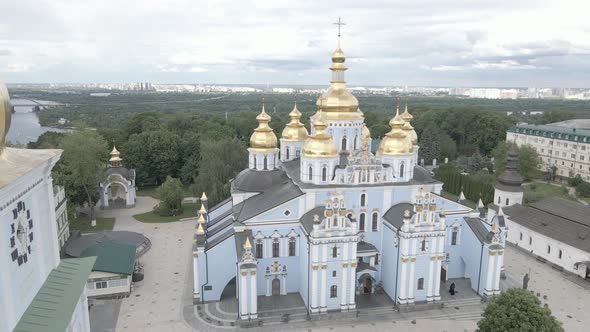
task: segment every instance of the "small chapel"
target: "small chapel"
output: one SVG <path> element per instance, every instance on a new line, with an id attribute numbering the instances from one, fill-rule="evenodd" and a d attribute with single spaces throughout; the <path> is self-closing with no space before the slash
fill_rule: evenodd
<path id="1" fill-rule="evenodd" d="M 461 278 L 478 294 L 485 297 L 499 294 L 506 229 L 502 217 L 480 204 L 474 209 L 441 196 L 442 183 L 434 179 L 418 162 L 418 140 L 407 105 L 401 111 L 398 104 L 389 123 L 390 130 L 381 141 L 376 152 L 371 152 L 371 137 L 357 99 L 345 86 L 346 57 L 339 43 L 331 58 L 331 80 L 327 91 L 317 99 L 315 114 L 310 119 L 310 133 L 300 121 L 302 114 L 296 103 L 289 115 L 291 119 L 278 139 L 270 124 L 272 120 L 263 103 L 257 117 L 258 125 L 250 139 L 249 166 L 231 180 L 231 196 L 215 206 L 208 206 L 206 195 L 202 196 L 195 232 L 193 252 L 193 298 L 195 303 L 218 301 L 229 284 L 235 284 L 239 319 L 258 319 L 258 297 L 278 297 L 294 294 L 300 297 L 310 315 L 320 315 L 327 312 L 355 310 L 359 296 L 368 297 L 382 290 L 398 307 L 440 302 L 446 280 Z"/>
<path id="2" fill-rule="evenodd" d="M 105 180 L 100 184 L 99 201 L 99 206 L 101 209 L 110 208 L 130 208 L 135 206 L 136 200 L 135 170 L 126 168 L 122 164 L 122 160 L 121 155 L 114 145 L 110 155 L 109 163 L 105 171 Z"/>

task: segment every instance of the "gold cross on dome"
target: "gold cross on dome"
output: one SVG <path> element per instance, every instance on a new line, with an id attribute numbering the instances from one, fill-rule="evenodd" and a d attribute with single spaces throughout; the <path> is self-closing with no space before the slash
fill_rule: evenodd
<path id="1" fill-rule="evenodd" d="M 338 37 L 342 36 L 341 35 L 341 27 L 344 25 L 346 25 L 346 23 L 342 22 L 340 15 L 338 18 L 338 21 L 333 23 L 333 24 L 338 25 Z"/>

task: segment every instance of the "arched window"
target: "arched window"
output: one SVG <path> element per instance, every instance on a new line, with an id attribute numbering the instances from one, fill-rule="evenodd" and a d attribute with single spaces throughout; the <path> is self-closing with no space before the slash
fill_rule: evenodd
<path id="1" fill-rule="evenodd" d="M 560 249 L 558 253 L 558 258 L 561 259 L 562 257 L 562 250 Z"/>
<path id="2" fill-rule="evenodd" d="M 263 244 L 261 240 L 257 240 L 256 244 L 255 249 L 256 258 L 259 259 L 263 258 Z"/>
<path id="3" fill-rule="evenodd" d="M 361 194 L 360 200 L 360 204 L 363 208 L 366 204 L 366 194 L 362 193 L 364 194 Z"/>
<path id="4" fill-rule="evenodd" d="M 294 238 L 290 238 L 289 241 L 289 256 L 295 256 L 296 249 L 296 239 Z"/>
<path id="5" fill-rule="evenodd" d="M 372 215 L 372 231 L 377 231 L 378 229 L 378 216 L 377 212 L 374 212 Z"/>
<path id="6" fill-rule="evenodd" d="M 257 166 L 257 159 L 255 155 L 253 158 L 253 168 L 255 169 L 259 168 Z"/>
<path id="7" fill-rule="evenodd" d="M 501 198 L 502 197 L 498 196 L 498 202 L 497 202 L 499 206 L 501 203 Z"/>
<path id="8" fill-rule="evenodd" d="M 506 198 L 506 204 L 504 205 L 508 206 L 509 204 L 509 198 Z"/>
<path id="9" fill-rule="evenodd" d="M 327 168 L 324 166 L 322 169 L 322 181 L 327 181 Z"/>
<path id="10" fill-rule="evenodd" d="M 287 146 L 286 151 L 286 160 L 289 160 L 290 154 L 290 150 Z"/>
<path id="11" fill-rule="evenodd" d="M 266 156 L 264 156 L 263 163 L 263 169 L 266 170 L 268 169 L 268 161 Z"/>
<path id="12" fill-rule="evenodd" d="M 419 278 L 418 281 L 417 288 L 420 290 L 424 289 L 424 278 Z"/>
<path id="13" fill-rule="evenodd" d="M 423 239 L 421 243 L 421 251 L 426 251 L 427 249 L 427 243 L 426 239 Z"/>
<path id="14" fill-rule="evenodd" d="M 300 157 L 300 152 L 301 151 L 297 150 L 295 152 L 296 157 Z"/>
<path id="15" fill-rule="evenodd" d="M 359 219 L 359 231 L 365 231 L 365 213 L 361 213 Z"/>
<path id="16" fill-rule="evenodd" d="M 333 217 L 333 227 L 337 227 L 338 225 L 338 218 L 335 214 Z"/>
<path id="17" fill-rule="evenodd" d="M 337 258 L 338 254 L 338 247 L 336 246 L 335 245 L 332 249 L 332 256 L 333 258 Z"/>
<path id="18" fill-rule="evenodd" d="M 313 176 L 313 170 L 311 166 L 309 166 L 308 178 L 310 182 L 311 180 L 312 182 Z"/>
<path id="19" fill-rule="evenodd" d="M 453 229 L 452 234 L 451 241 L 451 245 L 457 245 L 457 239 L 458 233 L 458 229 Z"/>
<path id="20" fill-rule="evenodd" d="M 346 150 L 347 148 L 347 139 L 345 135 L 342 140 L 342 143 L 341 150 Z"/>
<path id="21" fill-rule="evenodd" d="M 337 296 L 337 287 L 336 285 L 332 285 L 330 288 L 330 297 L 332 298 L 336 298 Z"/>
<path id="22" fill-rule="evenodd" d="M 279 241 L 280 240 L 276 239 L 273 241 L 272 248 L 273 257 L 279 257 Z"/>
<path id="23" fill-rule="evenodd" d="M 547 247 L 547 254 L 550 254 L 551 252 L 551 247 L 549 244 Z"/>
<path id="24" fill-rule="evenodd" d="M 357 148 L 357 145 L 358 137 L 359 136 L 355 135 L 353 143 L 354 145 L 354 150 L 358 149 Z"/>
<path id="25" fill-rule="evenodd" d="M 405 167 L 404 163 L 401 163 L 399 173 L 399 177 L 402 178 L 403 178 L 404 174 L 404 165 Z"/>

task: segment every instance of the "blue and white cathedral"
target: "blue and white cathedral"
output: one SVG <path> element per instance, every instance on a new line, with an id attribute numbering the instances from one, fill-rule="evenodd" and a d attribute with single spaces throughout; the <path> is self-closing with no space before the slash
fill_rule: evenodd
<path id="1" fill-rule="evenodd" d="M 380 288 L 399 306 L 441 301 L 441 283 L 451 278 L 468 278 L 473 289 L 482 296 L 498 295 L 500 275 L 503 265 L 504 242 L 506 230 L 501 209 L 496 213 L 480 204 L 476 210 L 441 196 L 442 183 L 434 179 L 417 163 L 418 153 L 417 136 L 411 124 L 412 116 L 407 109 L 400 114 L 399 109 L 389 123 L 391 129 L 382 140 L 375 154 L 371 153 L 371 138 L 357 100 L 346 88 L 344 74 L 347 69 L 343 52 L 339 46 L 332 55 L 330 88 L 316 101 L 317 112 L 311 117 L 311 134 L 300 121 L 301 113 L 295 104 L 279 141 L 269 124 L 272 120 L 263 107 L 256 119 L 259 124 L 250 139 L 249 166 L 231 181 L 231 197 L 209 208 L 206 195 L 202 196 L 193 249 L 194 303 L 219 301 L 226 286 L 235 279 L 239 319 L 258 319 L 257 298 L 267 296 L 281 296 L 293 293 L 300 295 L 310 314 L 355 310 L 357 296 L 368 296 Z"/>

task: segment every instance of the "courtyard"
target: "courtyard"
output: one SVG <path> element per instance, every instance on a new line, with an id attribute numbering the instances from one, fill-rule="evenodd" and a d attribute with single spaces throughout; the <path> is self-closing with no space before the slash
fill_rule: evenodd
<path id="1" fill-rule="evenodd" d="M 142 223 L 132 218 L 134 214 L 148 211 L 157 201 L 148 197 L 139 197 L 135 208 L 102 211 L 100 216 L 116 218 L 114 230 L 129 230 L 142 233 L 151 239 L 153 248 L 140 258 L 145 270 L 145 280 L 134 284 L 130 298 L 107 302 L 97 302 L 90 312 L 93 331 L 218 331 L 239 329 L 237 321 L 235 292 L 231 285 L 225 290 L 222 301 L 196 305 L 192 305 L 192 294 L 191 243 L 195 224 L 192 220 L 163 223 Z M 374 294 L 369 297 L 357 296 L 357 311 L 346 313 L 332 313 L 309 319 L 300 295 L 294 294 L 278 297 L 259 297 L 259 320 L 256 324 L 257 330 L 266 331 L 382 331 L 397 329 L 408 331 L 474 331 L 485 307 L 480 298 L 469 288 L 467 279 L 456 279 L 458 293 L 452 297 L 447 292 L 451 281 L 441 284 L 441 293 L 445 306 L 411 311 L 396 309 L 386 294 Z M 583 326 L 590 326 L 590 317 L 583 315 L 590 304 L 590 283 L 558 271 L 513 247 L 507 246 L 505 258 L 506 278 L 501 284 L 502 288 L 521 287 L 523 274 L 530 273 L 529 288 L 543 303 L 547 303 L 567 331 L 584 331 Z"/>

